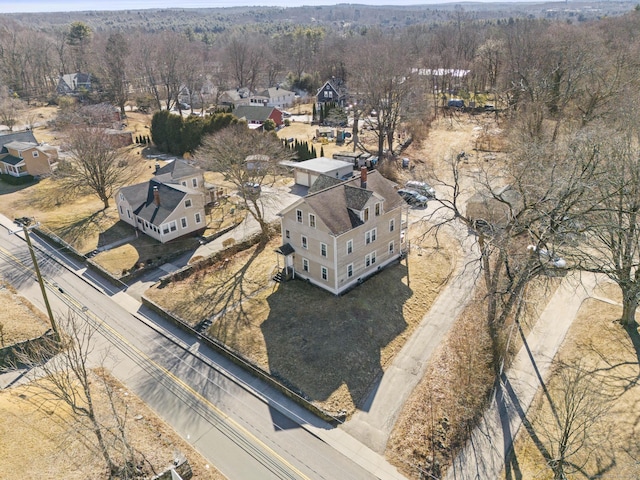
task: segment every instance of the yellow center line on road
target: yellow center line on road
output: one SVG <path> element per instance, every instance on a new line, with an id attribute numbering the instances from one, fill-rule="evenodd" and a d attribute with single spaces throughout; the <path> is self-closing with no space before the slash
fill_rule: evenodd
<path id="1" fill-rule="evenodd" d="M 281 463 L 302 479 L 307 480 L 312 480 L 267 445 L 248 430 L 222 411 L 201 394 L 195 390 L 174 374 L 156 362 L 130 342 L 117 331 L 98 317 L 87 307 L 79 302 L 73 297 L 61 290 L 53 283 L 46 279 L 43 280 L 51 290 L 55 289 L 67 299 L 72 304 L 86 315 L 91 316 L 93 321 L 107 330 L 135 353 L 145 360 L 202 403 L 228 424 L 264 450 L 270 455 Z M 26 265 L 18 258 L 1 246 L 0 251 L 9 257 L 16 263 L 22 266 L 23 269 L 33 272 L 33 269 Z"/>

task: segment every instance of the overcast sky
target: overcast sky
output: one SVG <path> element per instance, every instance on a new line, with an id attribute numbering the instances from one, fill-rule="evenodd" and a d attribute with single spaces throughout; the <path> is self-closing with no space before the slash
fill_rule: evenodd
<path id="1" fill-rule="evenodd" d="M 0 0 L 0 13 L 27 12 L 53 12 L 99 10 L 128 10 L 159 8 L 214 8 L 252 5 L 290 7 L 305 5 L 334 5 L 338 3 L 348 3 L 372 5 L 414 5 L 459 2 L 459 0 L 365 0 L 352 2 L 335 0 L 58 0 Z"/>

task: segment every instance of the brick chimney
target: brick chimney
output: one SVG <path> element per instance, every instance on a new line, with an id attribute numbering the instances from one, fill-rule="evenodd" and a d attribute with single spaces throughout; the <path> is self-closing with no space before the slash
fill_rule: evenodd
<path id="1" fill-rule="evenodd" d="M 154 203 L 154 204 L 159 207 L 160 205 L 160 197 L 159 193 L 158 188 L 159 187 L 155 186 L 153 187 Z"/>
<path id="2" fill-rule="evenodd" d="M 361 188 L 366 189 L 367 185 L 367 167 L 363 166 L 362 166 L 360 171 L 361 187 Z"/>

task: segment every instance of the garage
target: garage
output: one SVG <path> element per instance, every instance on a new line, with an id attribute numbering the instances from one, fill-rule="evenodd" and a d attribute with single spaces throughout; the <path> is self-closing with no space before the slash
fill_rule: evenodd
<path id="1" fill-rule="evenodd" d="M 323 157 L 317 158 L 301 162 L 287 162 L 287 166 L 293 167 L 295 183 L 302 186 L 310 187 L 317 179 L 321 175 L 326 175 L 333 178 L 342 179 L 350 178 L 353 174 L 353 168 L 352 163 Z"/>

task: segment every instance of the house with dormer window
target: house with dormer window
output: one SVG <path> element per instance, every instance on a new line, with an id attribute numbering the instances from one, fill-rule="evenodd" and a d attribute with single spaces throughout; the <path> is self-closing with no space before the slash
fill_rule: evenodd
<path id="1" fill-rule="evenodd" d="M 145 234 L 163 243 L 185 236 L 202 234 L 206 227 L 205 206 L 211 199 L 211 193 L 204 180 L 203 171 L 181 160 L 175 160 L 162 167 L 157 163 L 153 178 L 149 181 L 120 188 L 114 196 L 120 220 L 126 222 Z"/>
<path id="2" fill-rule="evenodd" d="M 276 252 L 284 259 L 284 267 L 278 278 L 302 278 L 337 295 L 351 288 L 391 263 L 398 260 L 402 253 L 402 215 L 406 210 L 404 202 L 397 193 L 394 183 L 388 180 L 375 170 L 370 172 L 363 168 L 360 175 L 346 181 L 322 175 L 315 182 L 307 195 L 280 212 L 281 222 L 282 244 Z"/>

